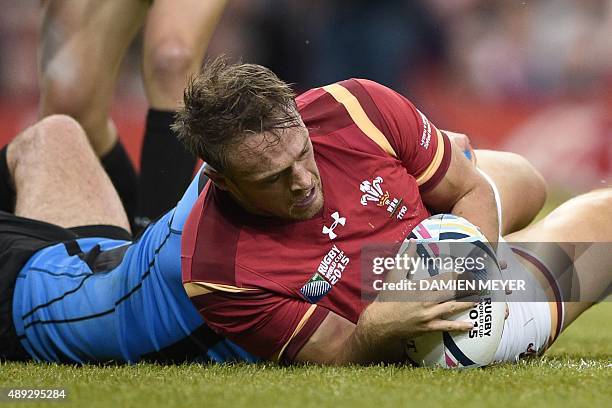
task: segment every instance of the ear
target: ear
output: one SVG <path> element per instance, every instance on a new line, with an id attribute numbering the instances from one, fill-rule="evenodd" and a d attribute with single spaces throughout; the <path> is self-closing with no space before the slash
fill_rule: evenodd
<path id="1" fill-rule="evenodd" d="M 228 190 L 228 182 L 227 178 L 207 163 L 204 163 L 203 173 L 214 183 L 216 187 L 226 191 Z"/>

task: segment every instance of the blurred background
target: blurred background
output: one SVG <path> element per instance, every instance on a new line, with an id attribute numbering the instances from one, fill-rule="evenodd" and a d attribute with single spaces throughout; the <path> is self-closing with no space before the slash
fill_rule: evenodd
<path id="1" fill-rule="evenodd" d="M 557 190 L 569 194 L 612 185 L 612 0 L 384 0 L 230 0 L 209 48 L 208 56 L 227 54 L 230 58 L 267 65 L 300 91 L 350 77 L 364 77 L 378 81 L 403 93 L 440 128 L 467 133 L 476 147 L 515 151 L 528 157 Z M 39 89 L 37 82 L 37 47 L 41 13 L 39 0 L 0 0 L 0 144 L 4 144 L 19 131 L 36 120 Z M 124 62 L 113 108 L 113 117 L 132 158 L 138 163 L 146 108 L 140 72 L 141 42 L 136 40 Z"/>

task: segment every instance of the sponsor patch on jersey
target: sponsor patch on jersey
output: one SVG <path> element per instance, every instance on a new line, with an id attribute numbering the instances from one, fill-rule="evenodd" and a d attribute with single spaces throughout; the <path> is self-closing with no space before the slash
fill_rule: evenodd
<path id="1" fill-rule="evenodd" d="M 319 273 L 315 273 L 310 279 L 300 290 L 300 292 L 308 302 L 312 303 L 316 303 L 323 297 L 332 289 L 332 285 L 323 278 Z"/>

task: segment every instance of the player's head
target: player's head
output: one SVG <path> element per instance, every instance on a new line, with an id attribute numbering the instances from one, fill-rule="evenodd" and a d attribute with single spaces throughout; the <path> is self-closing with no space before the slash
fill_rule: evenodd
<path id="1" fill-rule="evenodd" d="M 298 112 L 293 91 L 271 71 L 263 66 L 252 64 L 229 64 L 221 57 L 205 65 L 200 74 L 192 78 L 184 94 L 184 107 L 179 110 L 173 128 L 189 150 L 210 165 L 207 173 L 218 187 L 229 192 L 239 204 L 252 213 L 289 219 L 305 219 L 313 217 L 322 208 L 323 196 L 320 178 L 308 132 Z"/>

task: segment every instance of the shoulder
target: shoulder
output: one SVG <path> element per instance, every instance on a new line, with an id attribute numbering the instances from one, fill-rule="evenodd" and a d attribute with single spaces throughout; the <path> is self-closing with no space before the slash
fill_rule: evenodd
<path id="1" fill-rule="evenodd" d="M 229 216 L 221 207 L 216 196 L 219 192 L 215 190 L 214 186 L 209 186 L 198 197 L 184 223 L 181 246 L 181 258 L 183 278 L 183 282 L 204 281 L 211 283 L 229 285 L 235 285 L 236 280 L 235 273 L 235 265 L 242 225 L 239 221 Z"/>
<path id="2" fill-rule="evenodd" d="M 320 134 L 328 134 L 340 129 L 355 125 L 366 130 L 375 127 L 383 132 L 387 131 L 384 117 L 381 113 L 381 109 L 372 95 L 382 95 L 386 92 L 394 92 L 382 85 L 370 80 L 353 78 L 309 90 L 296 99 L 299 111 L 307 127 L 314 129 Z"/>
<path id="3" fill-rule="evenodd" d="M 296 98 L 298 109 L 301 113 L 314 109 L 323 109 L 338 104 L 343 105 L 354 100 L 360 103 L 364 103 L 369 104 L 373 103 L 373 97 L 382 97 L 395 94 L 395 92 L 389 88 L 372 80 L 357 78 L 352 78 L 312 89 L 305 92 Z"/>
<path id="4" fill-rule="evenodd" d="M 373 125 L 385 134 L 389 131 L 388 124 L 390 120 L 394 123 L 393 116 L 406 110 L 406 105 L 413 109 L 412 104 L 404 97 L 393 90 L 379 83 L 367 79 L 352 78 L 309 90 L 296 99 L 299 112 L 308 127 L 322 128 L 325 133 L 353 124 L 367 128 Z"/>
<path id="5" fill-rule="evenodd" d="M 393 101 L 389 95 L 394 96 L 398 94 L 379 83 L 365 79 L 352 78 L 308 91 L 297 101 L 301 116 L 312 134 L 319 136 L 328 136 L 334 134 L 344 133 L 342 140 L 353 148 L 397 157 L 396 150 L 389 140 L 395 130 L 394 111 L 400 109 L 399 103 Z M 359 137 L 360 134 L 367 137 Z"/>
<path id="6" fill-rule="evenodd" d="M 209 181 L 208 177 L 203 172 L 203 165 L 198 171 L 175 208 L 172 223 L 172 229 L 176 231 L 182 231 L 183 226 L 197 201 L 200 195 L 206 187 Z"/>

